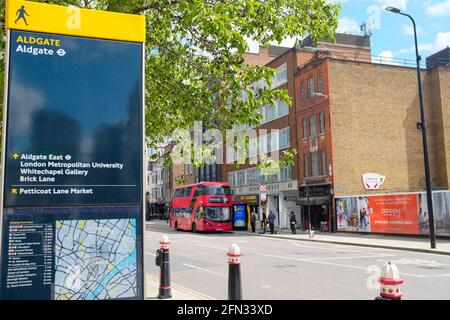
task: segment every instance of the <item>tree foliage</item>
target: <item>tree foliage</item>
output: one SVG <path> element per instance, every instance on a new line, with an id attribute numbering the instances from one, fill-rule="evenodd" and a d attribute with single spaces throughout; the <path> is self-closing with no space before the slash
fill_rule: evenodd
<path id="1" fill-rule="evenodd" d="M 257 95 L 248 89 L 248 99 L 242 99 L 241 90 L 250 84 L 263 78 L 269 83 L 275 71 L 271 68 L 248 66 L 244 64 L 244 54 L 248 49 L 247 39 L 255 40 L 264 46 L 294 37 L 299 38 L 310 34 L 313 40 L 332 39 L 337 26 L 337 17 L 340 7 L 325 0 L 112 0 L 34 0 L 39 2 L 145 15 L 147 23 L 145 91 L 146 99 L 146 133 L 152 143 L 160 141 L 163 137 L 171 134 L 175 128 L 190 128 L 194 121 L 202 121 L 205 128 L 227 129 L 240 124 L 258 125 L 261 116 L 256 112 L 261 105 L 274 103 L 278 98 L 290 103 L 286 90 L 264 90 Z M 0 39 L 0 68 L 1 94 L 3 95 L 4 54 L 5 38 Z M 1 0 L 0 21 L 4 21 L 4 0 Z M 6 31 L 2 23 L 2 35 Z"/>

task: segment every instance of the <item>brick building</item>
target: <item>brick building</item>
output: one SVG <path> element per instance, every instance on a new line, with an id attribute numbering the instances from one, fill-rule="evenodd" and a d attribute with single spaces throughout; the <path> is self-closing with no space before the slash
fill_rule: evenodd
<path id="1" fill-rule="evenodd" d="M 307 100 L 312 94 L 308 92 L 297 107 L 297 130 L 299 147 L 298 160 L 303 166 L 299 173 L 299 186 L 300 202 L 305 210 L 310 207 L 312 224 L 324 219 L 331 230 L 370 232 L 418 234 L 427 232 L 426 201 L 421 193 L 425 189 L 424 178 L 423 149 L 420 130 L 416 127 L 420 118 L 416 68 L 404 67 L 343 59 L 325 55 L 318 55 L 299 69 L 297 84 L 300 92 L 309 79 L 315 79 L 319 94 L 311 101 Z M 424 94 L 432 184 L 436 192 L 434 196 L 436 221 L 441 234 L 450 233 L 450 196 L 445 191 L 449 189 L 448 118 L 450 87 L 450 68 L 439 67 L 423 71 Z M 368 190 L 363 183 L 363 174 L 376 173 L 384 177 L 382 185 L 375 190 Z M 306 205 L 308 190 L 310 194 L 310 206 Z M 395 212 L 396 218 L 388 216 L 387 212 Z M 421 213 L 424 217 L 421 224 Z"/>
<path id="2" fill-rule="evenodd" d="M 269 154 L 274 151 L 281 155 L 284 150 L 295 149 L 299 151 L 306 148 L 307 139 L 298 139 L 299 133 L 298 114 L 306 116 L 320 109 L 326 110 L 327 100 L 320 96 L 324 90 L 322 83 L 327 83 L 327 71 L 323 70 L 322 74 L 317 78 L 312 79 L 307 77 L 315 68 L 316 57 L 325 55 L 364 61 L 371 61 L 370 38 L 363 36 L 345 35 L 337 34 L 335 43 L 319 42 L 315 47 L 308 38 L 303 41 L 301 48 L 284 49 L 279 47 L 261 50 L 259 59 L 255 54 L 248 55 L 247 62 L 259 64 L 268 60 L 272 55 L 279 55 L 265 64 L 277 69 L 272 89 L 286 89 L 293 103 L 290 108 L 280 101 L 274 106 L 263 106 L 260 111 L 263 115 L 262 125 L 257 128 L 259 144 L 259 154 Z M 273 175 L 264 175 L 258 167 L 250 164 L 248 157 L 246 163 L 238 167 L 232 163 L 221 166 L 221 177 L 227 177 L 232 187 L 235 201 L 245 201 L 251 205 L 251 210 L 259 213 L 260 219 L 263 212 L 268 213 L 271 209 L 276 215 L 275 225 L 280 228 L 287 228 L 289 224 L 288 217 L 290 212 L 295 212 L 299 226 L 302 225 L 302 203 L 299 199 L 299 182 L 303 182 L 303 158 L 296 158 L 293 167 L 282 167 L 280 173 Z M 265 185 L 267 189 L 267 201 L 264 205 L 260 205 L 259 193 L 259 185 Z M 330 135 L 320 131 L 315 142 L 321 145 L 326 142 L 322 139 L 330 139 Z M 315 177 L 306 177 L 312 181 L 323 183 Z M 304 82 L 304 92 L 300 91 L 300 82 Z M 279 130 L 278 134 L 270 134 L 274 129 Z M 331 149 L 327 149 L 330 154 L 327 158 L 331 158 Z M 301 100 L 303 92 L 305 100 Z M 325 179 L 324 183 L 331 184 Z M 267 134 L 260 131 L 267 130 Z M 309 81 L 309 87 L 305 83 Z M 313 159 L 317 154 L 313 153 Z"/>

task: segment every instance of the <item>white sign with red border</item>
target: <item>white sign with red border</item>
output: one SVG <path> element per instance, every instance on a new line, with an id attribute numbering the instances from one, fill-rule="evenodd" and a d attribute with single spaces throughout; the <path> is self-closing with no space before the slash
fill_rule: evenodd
<path id="1" fill-rule="evenodd" d="M 364 186 L 366 190 L 378 190 L 384 182 L 386 177 L 376 173 L 367 173 L 362 176 Z"/>

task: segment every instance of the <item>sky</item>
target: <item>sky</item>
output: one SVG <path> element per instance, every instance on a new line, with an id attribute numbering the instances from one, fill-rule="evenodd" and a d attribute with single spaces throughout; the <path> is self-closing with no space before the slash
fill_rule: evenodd
<path id="1" fill-rule="evenodd" d="M 396 7 L 409 14 L 415 19 L 417 25 L 419 48 L 423 61 L 432 54 L 450 46 L 450 0 L 427 0 L 423 1 L 413 0 L 327 0 L 331 2 L 337 2 L 342 4 L 342 9 L 339 18 L 339 26 L 337 31 L 359 35 L 362 34 L 359 27 L 365 22 L 372 25 L 371 43 L 373 56 L 382 56 L 386 58 L 392 58 L 398 63 L 402 59 L 415 60 L 415 54 L 413 29 L 411 20 L 404 16 L 385 11 L 384 7 L 391 6 Z M 280 45 L 293 46 L 293 40 L 287 39 Z M 255 43 L 250 43 L 251 51 L 256 49 Z"/>

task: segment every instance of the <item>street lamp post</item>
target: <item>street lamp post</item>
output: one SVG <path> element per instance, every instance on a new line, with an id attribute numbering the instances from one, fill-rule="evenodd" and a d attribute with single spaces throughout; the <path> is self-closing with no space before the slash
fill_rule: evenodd
<path id="1" fill-rule="evenodd" d="M 416 24 L 414 18 L 408 14 L 404 13 L 399 9 L 392 7 L 387 7 L 386 10 L 393 13 L 409 17 L 413 23 L 414 31 L 415 45 L 417 68 L 418 85 L 419 93 L 420 110 L 421 116 L 421 121 L 417 123 L 417 128 L 421 130 L 422 134 L 423 147 L 425 170 L 426 189 L 427 197 L 427 202 L 429 218 L 429 228 L 431 248 L 434 249 L 436 248 L 436 240 L 434 220 L 433 206 L 432 199 L 432 193 L 430 173 L 427 141 L 425 120 L 424 109 L 424 105 L 422 87 L 420 64 L 421 56 L 419 55 L 417 35 Z"/>
<path id="2" fill-rule="evenodd" d="M 309 234 L 309 238 L 312 238 L 312 229 L 311 231 L 312 225 L 311 221 L 310 204 L 310 197 L 309 188 L 310 187 L 306 186 L 306 190 L 308 211 L 308 222 L 309 226 L 308 228 Z"/>

